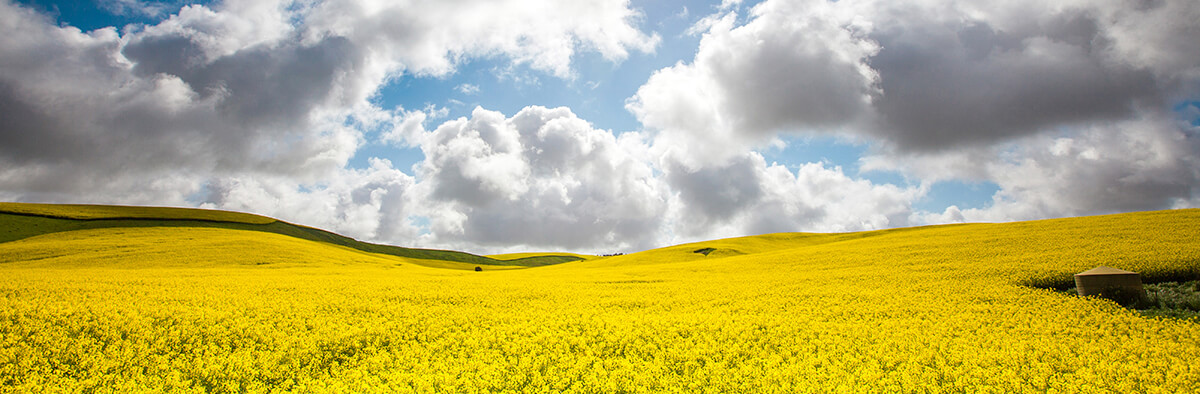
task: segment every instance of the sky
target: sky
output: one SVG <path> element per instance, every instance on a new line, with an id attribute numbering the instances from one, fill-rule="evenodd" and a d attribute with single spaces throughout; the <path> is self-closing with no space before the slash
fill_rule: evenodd
<path id="1" fill-rule="evenodd" d="M 1200 206 L 1200 2 L 1189 0 L 956 1 L 952 0 L 534 1 L 231 0 L 196 3 L 128 0 L 0 1 L 0 201 L 184 206 L 252 212 L 380 243 L 484 253 L 521 251 L 630 252 L 691 241 L 776 232 L 843 232 L 946 223 L 1012 221 Z"/>

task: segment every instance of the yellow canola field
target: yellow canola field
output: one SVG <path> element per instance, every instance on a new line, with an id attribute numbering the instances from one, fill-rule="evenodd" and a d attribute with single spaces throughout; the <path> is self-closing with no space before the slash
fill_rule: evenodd
<path id="1" fill-rule="evenodd" d="M 264 240 L 245 248 L 204 247 L 207 237 L 232 235 L 189 233 L 178 253 L 141 254 L 153 237 L 122 247 L 120 236 L 109 234 L 87 241 L 102 251 L 32 254 L 40 237 L 0 244 L 0 390 L 15 392 L 60 391 L 138 392 L 732 392 L 743 393 L 868 392 L 1194 392 L 1200 385 L 1200 323 L 1167 319 L 1148 319 L 1104 300 L 1068 296 L 1026 284 L 1068 285 L 1072 274 L 1101 264 L 1139 271 L 1150 277 L 1200 277 L 1200 210 L 1181 210 L 1018 223 L 954 225 L 847 234 L 781 234 L 713 241 L 539 268 L 479 272 L 434 269 L 358 252 L 355 257 Z M 716 249 L 707 256 L 692 252 L 704 248 Z M 63 232 L 58 237 L 88 237 Z"/>

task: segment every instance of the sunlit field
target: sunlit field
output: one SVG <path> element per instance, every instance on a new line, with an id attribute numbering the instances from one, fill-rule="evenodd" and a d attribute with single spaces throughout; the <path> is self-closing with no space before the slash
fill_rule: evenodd
<path id="1" fill-rule="evenodd" d="M 1200 385 L 1200 321 L 1169 318 L 1149 318 L 1104 299 L 1074 297 L 1055 290 L 1071 287 L 1073 274 L 1100 265 L 1141 272 L 1146 282 L 1200 279 L 1200 210 L 1177 210 L 1003 224 L 968 224 L 841 234 L 778 234 L 720 240 L 531 268 L 473 264 L 405 258 L 265 232 L 217 228 L 165 227 L 100 228 L 55 232 L 0 243 L 0 388 L 5 391 L 198 392 L 822 392 L 1194 392 Z M 501 260 L 536 256 L 506 255 Z"/>

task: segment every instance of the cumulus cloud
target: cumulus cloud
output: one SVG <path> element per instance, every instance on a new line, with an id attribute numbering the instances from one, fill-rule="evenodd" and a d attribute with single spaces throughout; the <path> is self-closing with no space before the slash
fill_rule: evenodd
<path id="1" fill-rule="evenodd" d="M 389 161 L 382 159 L 371 159 L 368 168 L 340 170 L 337 175 L 315 184 L 298 184 L 292 178 L 269 176 L 231 176 L 209 180 L 201 189 L 201 207 L 250 212 L 288 220 L 372 241 L 389 242 L 415 239 L 421 230 L 413 223 L 411 201 L 414 178 L 393 167 Z"/>
<path id="2" fill-rule="evenodd" d="M 556 248 L 592 252 L 632 251 L 660 245 L 720 237 L 790 231 L 848 231 L 876 229 L 907 225 L 912 203 L 923 194 L 923 188 L 876 184 L 846 175 L 841 168 L 811 162 L 792 170 L 774 163 L 768 165 L 760 154 L 749 152 L 730 158 L 725 164 L 692 166 L 674 154 L 664 152 L 639 133 L 627 133 L 618 138 L 606 130 L 598 130 L 566 108 L 529 107 L 511 116 L 477 107 L 469 117 L 449 120 L 414 138 L 427 158 L 419 165 L 413 194 L 415 210 L 429 220 L 429 232 L 420 238 L 421 245 L 491 251 Z"/>
<path id="3" fill-rule="evenodd" d="M 1001 142 L 1059 127 L 1128 119 L 1149 108 L 1160 108 L 1193 86 L 1200 65 L 1200 48 L 1194 40 L 1200 7 L 1190 1 L 1132 2 L 975 2 L 965 1 L 845 2 L 768 0 L 754 7 L 747 23 L 736 27 L 737 15 L 732 12 L 706 17 L 697 27 L 706 30 L 694 61 L 657 71 L 629 102 L 629 107 L 647 127 L 669 133 L 683 133 L 724 146 L 731 139 L 761 143 L 779 132 L 812 131 L 855 131 L 907 150 L 931 151 Z"/>
<path id="4" fill-rule="evenodd" d="M 342 127 L 373 110 L 366 100 L 392 74 L 410 71 L 442 75 L 453 71 L 455 64 L 465 58 L 502 56 L 565 76 L 576 48 L 595 50 L 616 61 L 625 57 L 629 49 L 650 51 L 659 39 L 635 28 L 637 14 L 620 0 L 544 8 L 492 2 L 457 4 L 431 2 L 428 7 L 384 6 L 345 1 L 302 3 L 230 0 L 213 6 L 190 5 L 156 25 L 129 28 L 122 34 L 112 27 L 85 33 L 71 27 L 63 27 L 23 6 L 0 2 L 0 107 L 6 120 L 0 160 L 9 166 L 36 165 L 69 178 L 72 174 L 134 169 L 187 168 L 196 171 L 260 171 L 290 175 L 319 172 L 323 175 L 343 167 L 363 140 L 362 129 Z M 562 22 L 550 25 L 529 23 L 534 16 Z M 445 14 L 430 20 L 428 13 Z"/>
<path id="5" fill-rule="evenodd" d="M 380 136 L 380 141 L 401 146 L 418 146 L 426 131 L 425 123 L 434 118 L 445 116 L 446 109 L 425 111 L 421 110 L 406 110 L 402 108 L 397 108 L 392 111 L 386 111 L 380 110 L 372 111 L 374 116 L 369 117 L 371 124 L 381 124 L 386 123 Z"/>
<path id="6" fill-rule="evenodd" d="M 740 156 L 723 165 L 691 168 L 669 157 L 664 167 L 666 180 L 676 194 L 672 209 L 672 232 L 684 240 L 696 240 L 753 234 L 798 231 L 840 232 L 870 230 L 907 225 L 914 201 L 922 196 L 924 191 L 917 187 L 902 188 L 889 184 L 874 184 L 867 180 L 850 178 L 839 166 L 830 168 L 820 163 L 806 163 L 794 171 L 774 163 L 768 165 L 761 155 L 752 152 Z"/>
<path id="7" fill-rule="evenodd" d="M 579 51 L 595 51 L 616 62 L 632 51 L 652 51 L 660 39 L 637 28 L 639 15 L 624 1 L 545 3 L 475 1 L 396 5 L 356 1 L 299 2 L 230 0 L 210 5 L 187 5 L 157 24 L 82 32 L 10 1 L 0 1 L 0 190 L 10 200 L 118 202 L 184 205 L 207 193 L 206 202 L 221 208 L 248 209 L 375 238 L 404 233 L 371 226 L 366 212 L 387 205 L 354 196 L 350 183 L 366 181 L 387 172 L 374 166 L 366 173 L 345 167 L 371 132 L 380 131 L 380 140 L 404 144 L 424 132 L 423 123 L 438 111 L 387 110 L 370 104 L 369 97 L 391 78 L 404 73 L 447 75 L 460 63 L 473 58 L 503 58 L 566 78 L 572 58 Z M 395 181 L 386 195 L 400 196 L 413 182 Z M 119 1 L 104 3 L 131 12 L 132 2 Z M 327 212 L 345 220 L 330 222 L 318 218 Z M 354 226 L 354 217 L 368 225 Z"/>
<path id="8" fill-rule="evenodd" d="M 1062 127 L 1132 118 L 1147 108 L 1161 108 L 1181 88 L 1178 72 L 1164 72 L 1137 60 L 1119 48 L 1135 45 L 1139 47 L 1170 47 L 1172 41 L 1189 40 L 1186 28 L 1175 32 L 1181 36 L 1164 41 L 1148 41 L 1121 34 L 1115 14 L 1134 16 L 1157 11 L 1139 10 L 1125 2 L 1067 3 L 1009 2 L 985 6 L 959 3 L 940 3 L 872 8 L 874 25 L 870 38 L 883 48 L 868 64 L 879 73 L 881 94 L 874 104 L 879 120 L 873 132 L 907 150 L 935 150 L 1001 142 Z M 1178 2 L 1156 8 L 1199 8 Z M 1196 20 L 1185 12 L 1165 20 Z M 1200 62 L 1200 50 L 1186 55 Z"/>
<path id="9" fill-rule="evenodd" d="M 876 74 L 865 63 L 866 58 L 877 52 L 879 47 L 864 36 L 864 28 L 854 25 L 836 4 L 824 1 L 762 3 L 753 9 L 750 22 L 736 27 L 737 14 L 729 13 L 721 17 L 702 20 L 706 31 L 693 63 L 681 63 L 655 72 L 626 105 L 647 128 L 658 131 L 664 143 L 683 146 L 696 157 L 719 158 L 748 147 L 752 147 L 782 130 L 806 130 L 838 128 L 854 121 L 865 111 L 875 90 Z"/>
<path id="10" fill-rule="evenodd" d="M 282 11 L 265 12 L 258 6 L 229 5 L 229 10 L 215 11 L 192 5 L 160 24 L 122 36 L 112 27 L 85 33 L 71 27 L 58 27 L 45 17 L 6 2 L 0 5 L 0 53 L 0 110 L 7 121 L 0 136 L 0 162 L 12 170 L 0 183 L 16 189 L 33 170 L 43 179 L 44 192 L 60 191 L 65 195 L 106 192 L 104 185 L 117 176 L 152 179 L 179 173 L 197 174 L 245 171 L 301 176 L 321 176 L 345 164 L 361 140 L 360 132 L 343 126 L 345 97 L 340 95 L 343 76 L 355 72 L 354 46 L 336 37 L 309 45 L 278 41 L 288 37 L 287 24 L 263 22 L 283 15 Z M 269 29 L 273 26 L 284 29 L 283 33 Z"/>
<path id="11" fill-rule="evenodd" d="M 865 168 L 897 168 L 922 179 L 985 179 L 1001 186 L 988 207 L 964 209 L 952 206 L 944 212 L 918 216 L 914 221 L 924 223 L 963 221 L 1007 221 L 1185 207 L 1194 205 L 1195 196 L 1200 194 L 1200 163 L 1195 153 L 1200 151 L 1200 129 L 1163 116 L 1150 116 L 1086 128 L 1056 135 L 1039 135 L 1022 138 L 1014 142 L 971 152 L 940 155 L 882 154 L 864 159 Z"/>
<path id="12" fill-rule="evenodd" d="M 580 2 L 505 0 L 418 1 L 409 3 L 371 2 L 356 0 L 328 0 L 316 5 L 306 19 L 311 28 L 307 36 L 309 42 L 331 33 L 371 48 L 385 65 L 395 59 L 409 72 L 425 75 L 444 75 L 453 71 L 458 62 L 473 57 L 504 55 L 521 64 L 562 77 L 569 77 L 572 56 L 580 49 L 596 51 L 608 60 L 619 61 L 627 57 L 631 49 L 644 52 L 652 51 L 661 39 L 655 34 L 647 35 L 636 27 L 641 15 L 629 7 L 629 0 L 593 1 Z"/>
<path id="13" fill-rule="evenodd" d="M 953 179 L 997 183 L 1001 188 L 988 210 L 955 208 L 939 214 L 915 215 L 913 222 L 968 220 L 1008 220 L 1184 206 L 1197 192 L 1195 129 L 1171 108 L 1180 100 L 1197 96 L 1200 48 L 1196 43 L 1200 5 L 1192 1 L 1104 2 L 1085 0 L 1063 2 L 887 1 L 841 1 L 769 0 L 756 5 L 742 24 L 736 12 L 723 9 L 697 23 L 692 29 L 705 32 L 695 59 L 656 71 L 626 105 L 655 135 L 659 155 L 672 157 L 697 174 L 733 170 L 746 160 L 730 146 L 753 147 L 777 142 L 779 133 L 828 134 L 856 137 L 871 144 L 873 155 L 863 159 L 863 170 L 900 171 L 926 190 L 936 182 Z M 735 205 L 761 198 L 751 187 L 740 194 L 706 197 Z"/>
<path id="14" fill-rule="evenodd" d="M 566 108 L 534 107 L 525 108 L 511 117 L 477 107 L 470 117 L 446 121 L 423 136 L 420 146 L 426 157 L 418 171 L 418 193 L 430 220 L 431 232 L 424 242 L 463 247 L 474 245 L 490 248 L 562 248 L 608 250 L 638 249 L 658 245 L 667 196 L 664 187 L 640 152 L 644 152 L 643 143 L 636 135 L 628 134 L 619 139 L 609 131 L 596 129 Z"/>
<path id="15" fill-rule="evenodd" d="M 183 7 L 158 23 L 82 32 L 6 0 L 0 0 L 0 200 L 191 205 L 258 212 L 375 241 L 486 252 L 516 249 L 562 249 L 599 252 L 628 251 L 688 240 L 782 231 L 855 231 L 935 222 L 1025 219 L 1197 205 L 1200 181 L 1195 113 L 1175 108 L 1200 88 L 1200 43 L 1196 39 L 1200 8 L 1195 1 L 1105 2 L 1086 0 L 1043 2 L 766 0 L 747 11 L 738 1 L 725 1 L 689 31 L 702 36 L 694 58 L 657 71 L 624 103 L 646 130 L 618 135 L 593 126 L 567 108 L 528 107 L 512 115 L 476 108 L 469 117 L 445 120 L 446 108 L 380 108 L 370 98 L 397 76 L 445 77 L 472 60 L 502 61 L 493 71 L 504 81 L 535 81 L 544 74 L 572 80 L 572 60 L 585 51 L 618 63 L 634 52 L 653 52 L 661 38 L 638 28 L 641 16 L 626 0 L 579 2 L 503 0 L 418 1 L 404 4 L 355 0 L 297 1 L 232 1 Z M 897 171 L 914 181 L 915 187 L 873 183 L 828 164 L 770 165 L 753 149 L 778 142 L 779 133 L 832 134 L 872 144 L 861 169 Z M 917 212 L 911 207 L 936 181 L 963 180 L 996 183 L 1000 190 L 987 207 L 950 207 L 941 212 Z M 370 159 L 367 169 L 347 168 L 367 142 L 420 148 L 426 158 L 408 175 L 384 159 Z M 130 12 L 141 3 L 119 0 L 103 3 Z M 457 84 L 461 94 L 480 94 L 476 85 Z"/>

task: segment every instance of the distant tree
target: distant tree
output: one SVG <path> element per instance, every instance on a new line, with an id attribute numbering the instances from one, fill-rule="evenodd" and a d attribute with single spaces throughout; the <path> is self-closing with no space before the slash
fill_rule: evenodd
<path id="1" fill-rule="evenodd" d="M 482 268 L 478 266 L 476 266 L 475 268 L 474 266 L 474 271 L 479 272 L 483 271 L 482 270 Z"/>

